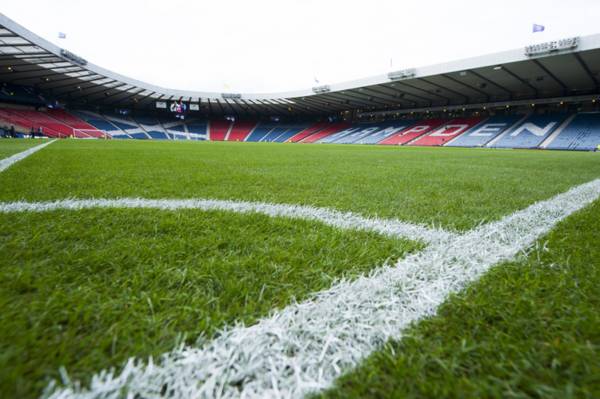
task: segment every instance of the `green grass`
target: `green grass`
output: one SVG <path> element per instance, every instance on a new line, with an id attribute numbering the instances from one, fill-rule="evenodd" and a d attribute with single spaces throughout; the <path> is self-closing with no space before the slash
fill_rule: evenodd
<path id="1" fill-rule="evenodd" d="M 525 259 L 499 265 L 464 292 L 451 298 L 442 306 L 437 315 L 414 326 L 401 341 L 391 343 L 382 351 L 370 357 L 362 367 L 339 380 L 336 388 L 321 396 L 325 398 L 442 398 L 600 398 L 600 202 L 594 205 L 562 222 L 557 229 L 539 242 L 548 244 L 545 251 L 542 244 Z"/>
<path id="2" fill-rule="evenodd" d="M 32 397 L 39 394 L 50 378 L 58 378 L 59 366 L 66 366 L 72 378 L 85 380 L 99 370 L 120 364 L 130 356 L 158 355 L 174 348 L 181 337 L 191 344 L 202 334 L 208 338 L 219 328 L 239 321 L 250 323 L 276 309 L 330 286 L 334 278 L 354 276 L 417 248 L 416 244 L 384 238 L 372 233 L 344 232 L 315 223 L 250 215 L 198 211 L 164 212 L 153 210 L 86 210 L 86 211 L 0 215 L 0 397 Z"/>
<path id="3" fill-rule="evenodd" d="M 173 348 L 179 342 L 193 343 L 200 335 L 210 337 L 217 329 L 240 321 L 247 323 L 329 286 L 335 278 L 355 276 L 418 247 L 415 243 L 385 239 L 372 233 L 344 232 L 316 223 L 220 212 L 135 210 L 88 210 L 82 211 L 0 215 L 0 397 L 35 397 L 64 364 L 72 378 L 85 381 L 96 371 L 121 364 L 129 356 L 157 355 Z M 109 197 L 183 198 L 198 197 L 315 205 L 466 230 L 483 221 L 493 220 L 600 176 L 600 155 L 594 153 L 336 145 L 291 145 L 260 143 L 226 143 L 63 140 L 53 144 L 0 174 L 0 201 Z M 550 252 L 536 252 L 526 259 L 498 266 L 478 282 L 443 305 L 439 315 L 414 326 L 403 340 L 389 344 L 323 396 L 341 397 L 600 397 L 600 302 L 597 288 L 600 284 L 600 207 L 599 203 L 564 222 L 548 238 Z M 0 140 L 0 151 L 23 151 L 18 145 L 35 145 L 38 141 Z"/>
<path id="4" fill-rule="evenodd" d="M 305 145 L 257 143 L 122 141 L 87 141 L 65 140 L 52 145 L 22 162 L 22 167 L 8 170 L 0 176 L 0 200 L 9 201 L 20 199 L 35 200 L 60 199 L 67 197 L 109 197 L 136 196 L 157 198 L 170 197 L 198 197 L 270 201 L 279 203 L 310 204 L 417 222 L 434 223 L 453 228 L 468 229 L 482 221 L 495 219 L 584 182 L 600 176 L 600 155 L 595 153 L 444 148 L 408 148 L 376 146 L 330 145 Z"/>
<path id="5" fill-rule="evenodd" d="M 0 141 L 0 160 L 8 157 L 17 153 L 24 151 L 29 148 L 46 142 L 45 140 L 36 140 L 18 139 L 14 139 L 2 138 Z"/>

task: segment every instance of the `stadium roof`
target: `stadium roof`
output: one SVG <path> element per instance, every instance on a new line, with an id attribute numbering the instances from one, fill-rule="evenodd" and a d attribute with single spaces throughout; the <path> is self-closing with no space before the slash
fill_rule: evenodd
<path id="1" fill-rule="evenodd" d="M 127 108 L 154 108 L 157 101 L 182 101 L 198 104 L 201 110 L 212 114 L 255 115 L 307 114 L 324 115 L 348 111 L 367 115 L 461 108 L 476 108 L 520 104 L 566 101 L 584 101 L 598 97 L 600 90 L 600 35 L 569 38 L 513 50 L 430 66 L 407 69 L 353 81 L 281 93 L 223 93 L 190 91 L 164 88 L 127 77 L 95 65 L 80 57 L 45 40 L 0 13 L 0 81 L 36 87 L 64 102 Z"/>

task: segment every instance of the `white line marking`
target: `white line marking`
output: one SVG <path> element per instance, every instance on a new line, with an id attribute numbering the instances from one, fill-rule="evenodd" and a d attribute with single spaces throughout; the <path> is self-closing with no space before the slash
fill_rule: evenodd
<path id="1" fill-rule="evenodd" d="M 52 391 L 54 387 L 49 387 L 48 396 L 54 399 L 81 398 L 118 398 L 127 392 L 128 397 L 156 397 L 167 396 L 172 398 L 271 397 L 294 398 L 330 387 L 336 378 L 352 368 L 388 340 L 401 338 L 403 330 L 413 322 L 435 313 L 437 308 L 451 293 L 458 292 L 499 262 L 511 259 L 531 245 L 563 219 L 600 197 L 600 179 L 576 187 L 551 199 L 534 204 L 499 221 L 478 227 L 453 240 L 432 245 L 422 252 L 410 255 L 392 267 L 386 266 L 353 281 L 343 281 L 302 303 L 293 304 L 250 327 L 239 325 L 223 331 L 214 339 L 199 347 L 183 347 L 163 355 L 157 363 L 130 360 L 121 372 L 104 371 L 94 376 L 88 388 L 72 386 Z"/>
<path id="2" fill-rule="evenodd" d="M 324 224 L 342 229 L 372 231 L 391 237 L 415 240 L 431 243 L 452 240 L 459 235 L 438 228 L 392 220 L 363 217 L 353 213 L 301 205 L 273 204 L 269 203 L 227 200 L 199 199 L 158 199 L 120 198 L 118 199 L 72 199 L 44 202 L 22 202 L 0 203 L 0 212 L 38 212 L 58 210 L 74 210 L 94 208 L 142 208 L 168 210 L 189 209 L 229 211 L 239 213 L 257 213 L 275 217 L 294 218 L 320 222 Z"/>
<path id="3" fill-rule="evenodd" d="M 13 155 L 7 158 L 0 160 L 0 172 L 4 171 L 15 163 L 22 160 L 32 154 L 40 150 L 46 146 L 54 142 L 56 140 L 51 140 L 51 141 L 44 143 L 34 147 L 28 149 L 24 151 Z"/>

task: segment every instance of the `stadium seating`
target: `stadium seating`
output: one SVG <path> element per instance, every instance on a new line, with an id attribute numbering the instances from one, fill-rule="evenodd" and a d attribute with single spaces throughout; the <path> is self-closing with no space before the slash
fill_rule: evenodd
<path id="1" fill-rule="evenodd" d="M 61 122 L 70 127 L 88 135 L 92 137 L 101 138 L 105 138 L 106 134 L 102 131 L 97 129 L 96 127 L 77 117 L 61 109 L 51 109 L 47 111 L 49 116 Z"/>
<path id="2" fill-rule="evenodd" d="M 562 122 L 566 119 L 567 115 L 563 114 L 556 114 L 554 115 L 531 115 L 516 127 L 510 129 L 502 134 L 496 139 L 491 141 L 487 146 L 499 148 L 536 148 L 561 125 Z"/>
<path id="3" fill-rule="evenodd" d="M 139 126 L 133 121 L 124 116 L 108 114 L 104 114 L 103 117 L 109 121 L 120 129 L 124 131 L 132 129 L 139 129 Z"/>
<path id="4" fill-rule="evenodd" d="M 447 121 L 440 119 L 431 119 L 429 120 L 425 120 L 418 122 L 413 125 L 390 136 L 384 140 L 380 141 L 379 144 L 388 145 L 404 145 L 426 134 L 436 128 L 445 123 Z"/>
<path id="5" fill-rule="evenodd" d="M 322 143 L 332 143 L 337 141 L 348 135 L 352 134 L 354 132 L 361 130 L 361 127 L 351 126 L 350 127 L 332 134 L 330 134 L 324 137 L 317 141 L 315 142 Z"/>
<path id="6" fill-rule="evenodd" d="M 209 126 L 209 139 L 212 141 L 224 141 L 229 131 L 231 126 L 231 122 L 226 120 L 218 120 L 214 121 L 210 121 Z"/>
<path id="7" fill-rule="evenodd" d="M 327 125 L 320 130 L 308 136 L 300 141 L 298 142 L 305 143 L 313 143 L 318 142 L 324 138 L 331 135 L 348 128 L 350 124 L 341 122 L 343 123 L 332 123 Z"/>
<path id="8" fill-rule="evenodd" d="M 59 138 L 73 137 L 80 138 L 114 138 L 194 140 L 207 140 L 210 132 L 211 140 L 224 141 L 323 143 L 346 144 L 364 144 L 469 147 L 526 148 L 544 148 L 562 150 L 598 150 L 600 143 L 600 113 L 494 116 L 487 118 L 469 118 L 390 121 L 386 122 L 349 124 L 344 122 L 332 123 L 323 122 L 311 124 L 240 121 L 232 122 L 221 120 L 208 122 L 203 120 L 176 120 L 172 118 L 137 115 L 131 117 L 126 115 L 100 114 L 90 111 L 67 111 L 60 109 L 38 111 L 30 108 L 9 106 L 9 108 L 0 108 L 0 125 L 13 125 L 26 135 L 32 127 L 37 131 L 41 127 L 45 136 Z"/>
<path id="9" fill-rule="evenodd" d="M 397 123 L 388 123 L 370 123 L 357 125 L 357 130 L 351 132 L 336 140 L 335 143 L 342 144 L 375 144 L 401 129 L 399 128 Z M 409 124 L 407 122 L 404 127 Z"/>
<path id="10" fill-rule="evenodd" d="M 153 139 L 158 139 L 163 140 L 171 138 L 165 130 L 159 120 L 155 118 L 146 116 L 135 116 L 133 119 L 145 133 Z"/>
<path id="11" fill-rule="evenodd" d="M 193 140 L 208 140 L 208 125 L 206 121 L 188 121 L 185 123 L 190 139 Z"/>
<path id="12" fill-rule="evenodd" d="M 262 140 L 266 136 L 274 129 L 277 128 L 277 125 L 270 124 L 259 123 L 250 134 L 246 137 L 245 141 L 250 142 L 258 142 Z"/>
<path id="13" fill-rule="evenodd" d="M 464 147 L 482 147 L 523 118 L 522 116 L 494 116 L 487 119 L 481 123 L 473 127 L 466 132 L 450 142 L 445 145 L 447 146 Z"/>
<path id="14" fill-rule="evenodd" d="M 281 136 L 288 130 L 288 127 L 284 125 L 285 126 L 279 126 L 271 130 L 267 135 L 263 136 L 263 138 L 259 141 L 266 142 L 271 142 L 275 141 Z"/>
<path id="15" fill-rule="evenodd" d="M 383 123 L 378 125 L 380 129 L 355 141 L 355 144 L 376 144 L 382 141 L 413 124 L 414 124 L 414 121 L 399 121 L 397 122 Z"/>
<path id="16" fill-rule="evenodd" d="M 600 144 L 600 113 L 590 113 L 588 114 L 578 114 L 554 139 L 546 148 L 550 149 L 571 150 L 596 150 Z"/>
<path id="17" fill-rule="evenodd" d="M 227 141 L 244 141 L 244 140 L 256 126 L 258 124 L 255 122 L 241 121 L 237 121 L 233 123 L 233 125 L 229 133 L 226 138 Z"/>
<path id="18" fill-rule="evenodd" d="M 103 137 L 102 133 L 93 127 L 94 132 L 98 132 L 99 136 L 93 136 L 81 130 L 75 129 L 56 119 L 51 116 L 46 112 L 27 109 L 4 109 L 1 116 L 9 123 L 20 126 L 26 130 L 33 129 L 37 132 L 40 127 L 44 135 L 51 137 L 61 138 L 72 137 L 82 138 Z"/>
<path id="19" fill-rule="evenodd" d="M 447 143 L 451 140 L 457 137 L 469 129 L 481 122 L 481 118 L 460 118 L 456 119 L 453 119 L 430 132 L 420 137 L 407 145 L 420 146 L 441 146 Z"/>
<path id="20" fill-rule="evenodd" d="M 311 135 L 323 129 L 328 126 L 328 124 L 323 122 L 319 123 L 317 123 L 306 128 L 302 130 L 295 135 L 290 138 L 289 141 L 292 142 L 299 142 Z"/>
<path id="21" fill-rule="evenodd" d="M 174 121 L 171 120 L 159 119 L 160 124 L 169 137 L 170 139 L 177 140 L 189 140 L 190 136 L 186 130 L 184 122 L 180 120 Z"/>
<path id="22" fill-rule="evenodd" d="M 302 131 L 306 129 L 306 125 L 303 125 L 299 126 L 291 126 L 282 134 L 272 141 L 275 142 L 287 142 L 293 137 L 300 133 Z"/>
<path id="23" fill-rule="evenodd" d="M 334 143 L 339 144 L 351 144 L 364 137 L 372 134 L 381 129 L 382 128 L 378 125 L 369 124 L 371 125 L 357 126 L 353 132 L 351 132 L 336 140 Z"/>
<path id="24" fill-rule="evenodd" d="M 118 127 L 100 115 L 89 111 L 77 111 L 73 113 L 75 113 L 80 119 L 84 120 L 91 125 L 100 130 L 111 137 L 116 138 L 122 138 L 127 139 L 131 137 Z"/>

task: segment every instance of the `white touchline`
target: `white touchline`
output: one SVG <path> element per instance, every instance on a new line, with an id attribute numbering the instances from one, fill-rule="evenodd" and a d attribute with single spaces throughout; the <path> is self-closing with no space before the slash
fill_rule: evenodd
<path id="1" fill-rule="evenodd" d="M 413 322 L 435 313 L 438 306 L 452 293 L 459 291 L 479 277 L 497 263 L 514 258 L 518 253 L 525 250 L 562 220 L 600 197 L 600 178 L 571 189 L 548 200 L 541 201 L 501 219 L 447 240 L 432 243 L 422 252 L 409 255 L 393 266 L 385 266 L 368 275 L 352 281 L 342 281 L 304 302 L 292 304 L 249 327 L 238 325 L 222 331 L 214 339 L 193 347 L 182 347 L 162 355 L 158 361 L 130 360 L 120 372 L 104 371 L 95 375 L 87 387 L 72 385 L 65 387 L 50 386 L 44 395 L 53 399 L 88 398 L 154 397 L 187 398 L 244 397 L 268 397 L 296 398 L 331 386 L 334 380 L 343 373 L 350 370 L 389 339 L 401 339 L 403 330 Z M 45 209 L 28 203 L 2 204 L 2 212 Z M 59 206 L 45 205 L 49 209 L 59 209 Z M 68 208 L 61 209 L 79 209 L 76 205 Z"/>
<path id="2" fill-rule="evenodd" d="M 293 218 L 320 222 L 324 224 L 342 229 L 353 230 L 373 231 L 391 237 L 418 240 L 427 243 L 446 241 L 456 238 L 458 234 L 445 231 L 441 229 L 403 222 L 396 220 L 389 220 L 365 217 L 353 213 L 302 205 L 275 204 L 260 202 L 206 199 L 153 199 L 131 198 L 118 198 L 116 199 L 71 199 L 43 202 L 22 202 L 0 203 L 0 213 L 15 212 L 40 212 L 58 210 L 74 210 L 96 208 L 136 208 L 170 210 L 188 209 L 229 211 L 239 213 L 257 213 L 275 217 Z"/>
<path id="3" fill-rule="evenodd" d="M 1 172 L 8 168 L 17 162 L 40 150 L 46 146 L 54 142 L 56 140 L 52 140 L 47 142 L 33 147 L 4 159 L 0 160 L 0 172 Z"/>

